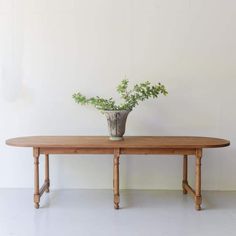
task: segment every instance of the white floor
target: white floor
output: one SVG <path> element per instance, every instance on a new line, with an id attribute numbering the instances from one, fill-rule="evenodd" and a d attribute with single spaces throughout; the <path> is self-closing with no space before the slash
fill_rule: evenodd
<path id="1" fill-rule="evenodd" d="M 96 235 L 107 236 L 114 236 L 119 235 L 126 236 L 162 236 L 172 235 L 177 236 L 187 235 L 191 236 L 198 235 L 208 236 L 236 235 L 236 192 L 223 192 L 207 191 L 203 192 L 203 210 L 198 212 L 194 210 L 193 200 L 191 196 L 183 195 L 181 191 L 152 191 L 130 190 L 121 191 L 121 209 L 117 210 L 113 210 L 112 195 L 112 191 L 108 190 L 55 190 L 43 197 L 41 201 L 41 207 L 37 210 L 33 208 L 32 197 L 32 190 L 6 189 L 0 189 L 0 236 L 75 236 L 92 236 Z"/>

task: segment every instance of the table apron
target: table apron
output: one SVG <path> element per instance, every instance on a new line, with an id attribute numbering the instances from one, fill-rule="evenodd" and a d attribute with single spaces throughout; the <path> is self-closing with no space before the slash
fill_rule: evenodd
<path id="1" fill-rule="evenodd" d="M 120 154 L 141 155 L 163 154 L 170 155 L 195 155 L 198 148 L 185 149 L 179 148 L 73 148 L 75 147 L 68 148 L 60 147 L 54 148 L 48 147 L 38 148 L 34 148 L 39 150 L 40 154 L 114 154 L 114 150 L 119 150 Z"/>

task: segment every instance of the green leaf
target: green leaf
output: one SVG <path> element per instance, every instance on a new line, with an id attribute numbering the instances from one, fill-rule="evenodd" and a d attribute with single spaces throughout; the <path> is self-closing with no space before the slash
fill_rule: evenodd
<path id="1" fill-rule="evenodd" d="M 99 97 L 99 96 L 88 98 L 80 93 L 81 92 L 78 92 L 72 95 L 72 96 L 76 103 L 80 104 L 81 105 L 91 105 L 100 110 L 127 110 L 127 109 L 131 110 L 138 105 L 140 101 L 143 101 L 148 99 L 153 98 L 157 99 L 160 94 L 162 94 L 166 96 L 168 93 L 165 87 L 165 86 L 160 83 L 153 85 L 148 81 L 134 85 L 132 89 L 128 91 L 129 80 L 125 79 L 121 81 L 121 82 L 117 87 L 117 91 L 121 98 L 122 102 L 122 103 L 118 105 L 116 104 L 114 99 L 112 98 L 107 99 Z"/>

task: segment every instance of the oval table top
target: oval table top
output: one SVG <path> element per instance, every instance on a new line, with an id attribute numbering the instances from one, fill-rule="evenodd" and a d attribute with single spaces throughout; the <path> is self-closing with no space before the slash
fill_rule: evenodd
<path id="1" fill-rule="evenodd" d="M 7 145 L 22 147 L 53 148 L 164 148 L 213 148 L 229 146 L 230 145 L 230 141 L 224 139 L 209 137 L 180 136 L 124 136 L 124 139 L 120 141 L 111 141 L 108 136 L 29 136 L 25 137 L 19 137 L 11 139 L 6 140 Z"/>

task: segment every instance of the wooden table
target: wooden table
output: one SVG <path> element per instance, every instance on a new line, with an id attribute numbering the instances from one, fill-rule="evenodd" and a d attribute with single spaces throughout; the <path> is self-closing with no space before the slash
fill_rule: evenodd
<path id="1" fill-rule="evenodd" d="M 144 154 L 183 155 L 183 175 L 182 186 L 184 194 L 190 193 L 194 197 L 196 210 L 200 210 L 202 201 L 201 190 L 201 161 L 203 148 L 213 148 L 229 146 L 230 142 L 227 140 L 215 138 L 202 137 L 166 136 L 134 136 L 126 137 L 121 141 L 110 141 L 107 136 L 33 136 L 29 137 L 20 137 L 7 140 L 5 144 L 20 147 L 33 147 L 34 167 L 34 202 L 35 208 L 39 208 L 40 198 L 44 192 L 49 192 L 50 183 L 49 176 L 49 154 L 113 154 L 113 179 L 114 205 L 115 209 L 119 209 L 119 203 L 120 199 L 119 192 L 119 160 L 121 154 Z M 188 183 L 188 155 L 194 155 L 196 160 L 195 165 L 195 191 Z M 40 154 L 45 154 L 45 178 L 44 183 L 40 189 L 39 186 L 39 158 Z"/>

